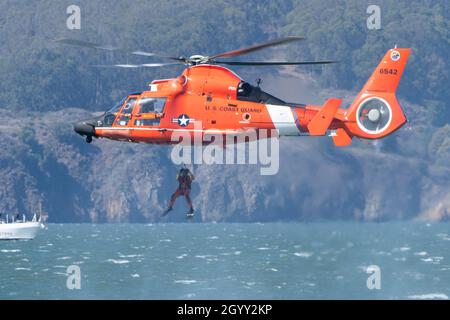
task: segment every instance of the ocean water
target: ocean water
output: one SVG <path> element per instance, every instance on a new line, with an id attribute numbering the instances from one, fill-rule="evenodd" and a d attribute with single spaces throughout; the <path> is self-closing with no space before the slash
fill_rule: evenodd
<path id="1" fill-rule="evenodd" d="M 397 223 L 297 223 L 229 224 L 190 223 L 142 225 L 136 224 L 108 225 L 73 224 L 49 225 L 32 241 L 0 241 L 0 299 L 434 299 L 448 299 L 450 294 L 450 224 Z M 367 286 L 367 268 L 370 264 L 380 267 L 380 289 L 369 290 Z M 80 289 L 69 289 L 67 268 L 74 265 L 80 268 Z"/>

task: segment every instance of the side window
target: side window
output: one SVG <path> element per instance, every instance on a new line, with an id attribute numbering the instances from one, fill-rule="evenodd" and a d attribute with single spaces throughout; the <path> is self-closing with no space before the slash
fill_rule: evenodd
<path id="1" fill-rule="evenodd" d="M 138 102 L 139 106 L 138 113 L 137 115 L 138 119 L 133 123 L 137 126 L 158 126 L 160 123 L 160 119 L 162 112 L 163 114 L 166 98 L 157 98 L 149 97 L 147 98 L 143 98 Z"/>
<path id="2" fill-rule="evenodd" d="M 130 121 L 132 111 L 134 106 L 136 102 L 136 98 L 130 98 L 125 104 L 116 122 L 117 125 L 124 126 L 128 125 L 129 119 Z"/>
<path id="3" fill-rule="evenodd" d="M 165 98 L 142 98 L 139 103 L 140 106 L 139 113 L 162 113 L 164 109 L 164 107 L 166 100 Z"/>

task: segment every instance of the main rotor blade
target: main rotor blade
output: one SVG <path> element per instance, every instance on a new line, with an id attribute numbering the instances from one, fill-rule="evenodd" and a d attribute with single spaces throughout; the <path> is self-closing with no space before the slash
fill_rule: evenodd
<path id="1" fill-rule="evenodd" d="M 136 55 L 150 57 L 157 57 L 169 59 L 173 60 L 182 61 L 180 58 L 167 56 L 155 53 L 138 50 L 134 51 L 128 51 L 122 48 L 116 47 L 109 45 L 102 45 L 85 41 L 75 39 L 67 38 L 55 39 L 54 42 L 75 46 L 88 48 L 95 49 L 110 51 L 116 51 Z"/>
<path id="2" fill-rule="evenodd" d="M 327 61 L 301 61 L 297 62 L 279 61 L 270 62 L 270 61 L 266 62 L 256 61 L 252 62 L 250 61 L 244 62 L 246 61 L 214 61 L 214 63 L 219 64 L 227 65 L 242 66 L 262 66 L 283 65 L 313 65 L 330 64 L 337 63 L 337 61 L 325 60 Z"/>
<path id="3" fill-rule="evenodd" d="M 302 37 L 297 37 L 289 36 L 291 37 L 287 37 L 274 40 L 259 44 L 248 47 L 243 48 L 226 52 L 214 55 L 209 57 L 211 59 L 220 58 L 231 57 L 245 54 L 259 50 L 269 47 L 275 46 L 291 42 L 294 41 L 302 40 L 306 39 Z"/>
<path id="4" fill-rule="evenodd" d="M 146 68 L 161 67 L 173 65 L 180 65 L 180 63 L 176 62 L 172 62 L 174 63 L 159 63 L 139 64 L 126 64 L 106 65 L 94 65 L 94 67 L 105 68 L 126 68 L 130 69 L 135 68 Z"/>

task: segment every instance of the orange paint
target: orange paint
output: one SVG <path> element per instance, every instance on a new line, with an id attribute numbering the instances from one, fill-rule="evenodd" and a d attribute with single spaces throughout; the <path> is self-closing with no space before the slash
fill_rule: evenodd
<path id="1" fill-rule="evenodd" d="M 238 131 L 268 129 L 277 129 L 280 135 L 324 135 L 331 130 L 334 143 L 338 146 L 350 145 L 353 136 L 367 139 L 377 139 L 387 136 L 406 123 L 406 118 L 397 100 L 395 93 L 410 53 L 410 49 L 399 49 L 395 48 L 388 51 L 362 89 L 348 109 L 340 108 L 341 100 L 334 98 L 329 99 L 323 106 L 297 106 L 257 101 L 245 98 L 241 94 L 243 80 L 229 69 L 215 65 L 200 65 L 188 67 L 178 78 L 153 81 L 149 90 L 137 95 L 130 95 L 127 101 L 136 100 L 131 110 L 127 109 L 127 102 L 124 103 L 112 124 L 105 125 L 100 118 L 95 127 L 95 136 L 124 141 L 171 144 L 171 133 L 181 131 L 194 135 L 194 124 L 201 122 L 200 133 L 213 129 L 224 134 Z M 153 99 L 163 110 L 143 113 L 139 103 Z"/>

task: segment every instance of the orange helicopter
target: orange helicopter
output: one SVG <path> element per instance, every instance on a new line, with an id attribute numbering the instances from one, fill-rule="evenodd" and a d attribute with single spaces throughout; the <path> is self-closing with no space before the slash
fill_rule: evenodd
<path id="1" fill-rule="evenodd" d="M 248 53 L 265 48 L 304 39 L 300 37 L 287 37 L 268 42 L 211 56 L 170 57 L 148 52 L 140 51 L 128 52 L 134 55 L 165 58 L 173 61 L 166 63 L 153 63 L 136 65 L 128 64 L 113 65 L 122 68 L 149 68 L 180 64 L 188 66 L 180 76 L 172 79 L 154 80 L 149 86 L 149 90 L 129 95 L 114 107 L 99 117 L 74 124 L 74 130 L 90 143 L 93 137 L 124 141 L 163 144 L 172 144 L 172 133 L 182 132 L 192 135 L 213 131 L 217 134 L 232 135 L 249 130 L 255 130 L 257 134 L 264 129 L 268 130 L 275 129 L 278 136 L 331 136 L 336 146 L 350 146 L 353 137 L 368 139 L 377 139 L 385 137 L 400 128 L 407 120 L 397 100 L 395 93 L 410 53 L 410 48 L 397 48 L 389 49 L 349 108 L 340 108 L 342 99 L 330 98 L 321 106 L 287 103 L 262 90 L 257 86 L 253 86 L 222 65 L 241 66 L 305 65 L 328 64 L 335 61 L 301 61 L 297 62 L 281 61 L 238 61 L 218 60 Z M 122 49 L 71 39 L 61 39 L 57 42 L 71 45 L 113 51 Z"/>

